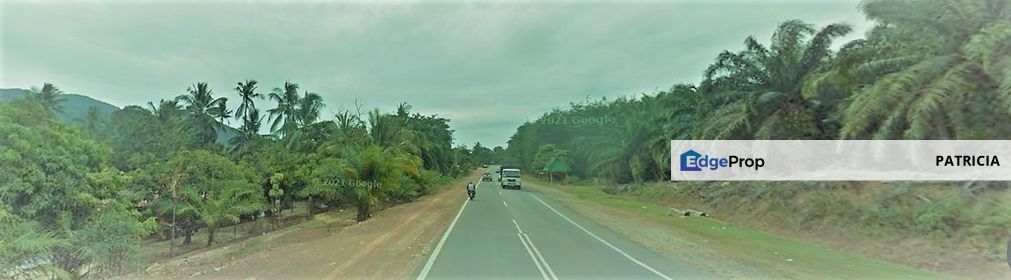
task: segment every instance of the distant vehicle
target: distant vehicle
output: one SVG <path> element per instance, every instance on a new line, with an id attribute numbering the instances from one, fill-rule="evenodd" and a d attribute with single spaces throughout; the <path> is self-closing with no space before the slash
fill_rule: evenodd
<path id="1" fill-rule="evenodd" d="M 506 169 L 502 169 L 501 174 L 500 184 L 503 189 L 508 188 L 517 189 L 517 190 L 521 189 L 522 185 L 521 173 L 519 169 L 511 168 Z"/>
<path id="2" fill-rule="evenodd" d="M 484 168 L 488 168 L 488 165 L 486 164 L 482 164 L 481 167 Z"/>
<path id="3" fill-rule="evenodd" d="M 492 181 L 492 177 L 490 172 L 485 172 L 482 177 L 482 181 Z"/>

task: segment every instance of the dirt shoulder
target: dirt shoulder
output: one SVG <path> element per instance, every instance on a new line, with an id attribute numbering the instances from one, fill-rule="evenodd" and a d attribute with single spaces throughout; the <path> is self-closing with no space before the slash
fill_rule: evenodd
<path id="1" fill-rule="evenodd" d="M 458 187 L 467 179 L 459 179 L 431 194 L 412 202 L 391 207 L 372 214 L 372 218 L 362 223 L 346 222 L 353 218 L 352 211 L 334 212 L 317 215 L 314 220 L 223 247 L 180 257 L 166 263 L 152 265 L 141 275 L 127 276 L 132 279 L 357 279 L 406 279 L 412 277 L 417 267 L 432 250 L 440 236 L 462 204 L 463 194 Z"/>

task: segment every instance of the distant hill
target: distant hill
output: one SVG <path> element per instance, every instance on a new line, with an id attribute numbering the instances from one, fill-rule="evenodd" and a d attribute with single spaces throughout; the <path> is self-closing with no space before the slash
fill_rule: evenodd
<path id="1" fill-rule="evenodd" d="M 63 94 L 64 101 L 62 104 L 64 108 L 64 113 L 57 114 L 57 118 L 62 121 L 68 123 L 74 123 L 85 118 L 90 107 L 94 106 L 98 108 L 103 118 L 108 118 L 112 112 L 121 109 L 111 104 L 87 96 L 76 94 Z M 0 101 L 7 102 L 26 97 L 29 91 L 24 89 L 0 89 Z"/>
<path id="2" fill-rule="evenodd" d="M 112 113 L 120 109 L 113 105 L 87 96 L 76 94 L 68 94 L 61 95 L 65 99 L 62 103 L 64 109 L 64 113 L 58 113 L 56 118 L 63 122 L 69 124 L 74 124 L 78 123 L 85 118 L 90 107 L 97 107 L 101 113 L 101 117 L 106 120 L 110 117 Z M 6 89 L 0 89 L 0 102 L 8 102 L 25 97 L 30 92 L 26 89 L 8 88 Z M 238 130 L 228 126 L 224 131 L 219 131 L 217 142 L 223 144 L 227 144 L 230 139 L 238 135 Z"/>

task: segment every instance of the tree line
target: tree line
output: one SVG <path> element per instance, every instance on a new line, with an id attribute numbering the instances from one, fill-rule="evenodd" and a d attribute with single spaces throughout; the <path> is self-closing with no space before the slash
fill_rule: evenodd
<path id="1" fill-rule="evenodd" d="M 858 7 L 874 25 L 862 38 L 843 43 L 837 50 L 832 47 L 836 40 L 852 32 L 847 24 L 832 24 L 819 28 L 799 20 L 789 20 L 778 25 L 767 46 L 754 37 L 745 38 L 741 51 L 722 51 L 703 73 L 700 84 L 678 84 L 667 90 L 639 96 L 577 102 L 564 109 L 556 109 L 520 126 L 509 140 L 505 158 L 513 164 L 534 168 L 553 158 L 563 159 L 573 167 L 573 174 L 581 178 L 594 178 L 619 183 L 667 180 L 670 168 L 669 140 L 705 139 L 1009 139 L 1011 133 L 1011 76 L 1011 0 L 867 0 Z"/>
<path id="2" fill-rule="evenodd" d="M 482 161 L 490 160 L 492 151 L 477 144 L 472 148 L 453 144 L 453 133 L 446 118 L 410 112 L 413 107 L 402 102 L 394 112 L 362 111 L 360 107 L 342 110 L 330 119 L 320 113 L 325 104 L 319 94 L 302 90 L 298 84 L 289 82 L 265 92 L 254 79 L 237 83 L 231 93 L 219 95 L 206 83 L 196 83 L 176 98 L 151 102 L 144 106 L 131 105 L 104 116 L 94 108 L 74 126 L 58 122 L 54 116 L 64 110 L 61 89 L 49 83 L 31 90 L 26 98 L 0 105 L 0 185 L 0 278 L 76 278 L 108 276 L 139 262 L 139 242 L 144 238 L 180 237 L 186 245 L 197 230 L 207 230 L 206 246 L 213 245 L 218 228 L 261 217 L 274 219 L 282 209 L 290 209 L 296 200 L 309 204 L 308 214 L 337 207 L 355 209 L 357 221 L 365 220 L 379 206 L 409 201 L 431 192 L 450 178 L 465 175 Z M 277 104 L 272 108 L 260 108 L 266 98 Z M 235 121 L 238 129 L 225 125 Z M 221 135 L 232 135 L 226 142 Z M 262 134 L 261 127 L 271 132 Z"/>

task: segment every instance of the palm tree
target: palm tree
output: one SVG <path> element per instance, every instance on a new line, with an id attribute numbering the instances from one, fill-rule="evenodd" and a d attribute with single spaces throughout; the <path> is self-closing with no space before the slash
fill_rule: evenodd
<path id="1" fill-rule="evenodd" d="M 90 106 L 87 112 L 85 117 L 81 120 L 83 124 L 83 127 L 90 136 L 95 137 L 99 135 L 100 130 L 105 127 L 105 123 L 103 119 L 101 111 L 95 106 Z"/>
<path id="2" fill-rule="evenodd" d="M 0 252 L 5 252 L 0 258 L 0 275 L 14 279 L 61 278 L 70 279 L 72 274 L 61 268 L 48 262 L 38 263 L 43 260 L 47 260 L 52 257 L 55 249 L 64 246 L 69 246 L 71 242 L 46 230 L 44 226 L 37 221 L 21 219 L 0 208 Z M 25 264 L 40 264 L 36 269 L 21 269 Z"/>
<path id="3" fill-rule="evenodd" d="M 235 89 L 239 94 L 241 99 L 239 107 L 235 110 L 235 118 L 238 119 L 245 117 L 250 110 L 255 109 L 255 104 L 254 99 L 262 99 L 265 97 L 260 93 L 256 92 L 257 86 L 257 81 L 248 79 L 244 82 L 239 82 Z"/>
<path id="4" fill-rule="evenodd" d="M 281 88 L 275 88 L 268 96 L 270 100 L 277 102 L 277 107 L 269 110 L 268 109 L 271 132 L 280 132 L 281 135 L 286 135 L 296 130 L 298 122 L 297 117 L 298 113 L 297 108 L 300 103 L 300 97 L 298 93 L 298 84 L 289 82 L 285 82 L 283 89 Z"/>
<path id="5" fill-rule="evenodd" d="M 213 98 L 213 91 L 209 89 L 207 83 L 201 82 L 187 89 L 189 95 L 181 95 L 176 98 L 177 101 L 185 105 L 185 109 L 190 116 L 190 128 L 196 131 L 199 142 L 205 145 L 214 142 L 217 134 L 216 130 L 225 127 L 222 123 L 216 122 L 216 118 L 223 118 L 229 114 L 225 105 L 227 98 Z"/>
<path id="6" fill-rule="evenodd" d="M 399 175 L 398 171 L 392 163 L 394 160 L 387 155 L 380 146 L 374 144 L 360 149 L 346 149 L 347 157 L 346 167 L 342 171 L 342 177 L 351 182 L 339 186 L 344 196 L 354 203 L 357 210 L 356 220 L 361 221 L 368 219 L 372 207 L 382 200 L 386 189 L 390 187 Z"/>
<path id="7" fill-rule="evenodd" d="M 246 153 L 246 151 L 258 141 L 265 139 L 264 136 L 259 134 L 262 118 L 259 113 L 259 109 L 253 108 L 246 111 L 246 115 L 242 117 L 243 123 L 239 130 L 239 134 L 229 140 L 229 144 L 232 145 L 232 152 L 241 156 Z"/>
<path id="8" fill-rule="evenodd" d="M 226 104 L 227 98 L 222 97 L 222 102 L 217 103 L 214 113 L 216 116 L 219 123 L 222 124 L 221 128 L 225 127 L 223 124 L 227 123 L 232 116 L 232 110 L 228 109 Z"/>
<path id="9" fill-rule="evenodd" d="M 325 105 L 322 100 L 321 96 L 315 93 L 305 92 L 304 96 L 300 98 L 296 110 L 296 119 L 300 129 L 305 129 L 318 121 L 320 116 L 320 111 Z"/>
<path id="10" fill-rule="evenodd" d="M 199 192 L 191 188 L 184 189 L 181 194 L 186 202 L 184 206 L 179 210 L 180 214 L 194 214 L 208 230 L 208 238 L 206 246 L 212 246 L 214 235 L 219 227 L 231 223 L 237 223 L 242 215 L 248 214 L 265 209 L 264 205 L 260 200 L 259 189 L 243 181 L 218 181 L 219 186 L 212 186 L 216 191 Z"/>
<path id="11" fill-rule="evenodd" d="M 1011 45 L 1011 5 L 1005 0 L 967 0 L 925 1 L 875 0 L 864 2 L 861 6 L 866 16 L 878 24 L 869 34 L 868 38 L 855 43 L 851 49 L 854 58 L 845 65 L 844 70 L 872 77 L 851 85 L 854 90 L 853 100 L 844 112 L 841 134 L 842 138 L 909 139 L 1005 138 L 1011 136 L 1011 130 L 1002 124 L 1011 120 L 1011 71 L 1008 67 L 1011 63 L 1006 51 Z"/>
<path id="12" fill-rule="evenodd" d="M 183 107 L 179 103 L 178 99 L 168 100 L 161 99 L 157 106 L 152 102 L 148 102 L 148 108 L 159 120 L 162 124 L 166 125 L 173 124 L 180 119 L 183 112 Z"/>
<path id="13" fill-rule="evenodd" d="M 63 93 L 58 87 L 50 83 L 44 83 L 44 84 L 41 90 L 33 87 L 29 93 L 29 97 L 41 104 L 44 109 L 54 114 L 59 113 L 64 113 L 64 108 L 61 103 L 65 101 L 65 97 L 62 97 Z"/>
<path id="14" fill-rule="evenodd" d="M 718 109 L 712 115 L 701 136 L 723 139 L 730 138 L 785 138 L 789 139 L 822 138 L 825 133 L 820 123 L 811 112 L 818 102 L 802 94 L 803 81 L 810 75 L 821 70 L 831 57 L 830 45 L 833 39 L 846 35 L 852 30 L 848 25 L 840 24 L 829 25 L 818 31 L 810 25 L 798 20 L 790 20 L 781 24 L 773 35 L 771 45 L 767 48 L 751 37 L 745 40 L 746 49 L 738 53 L 725 51 L 718 56 L 716 62 L 706 69 L 701 89 L 708 94 Z"/>
<path id="15" fill-rule="evenodd" d="M 293 119 L 295 123 L 295 129 L 286 135 L 288 148 L 292 148 L 297 144 L 301 145 L 305 148 L 314 149 L 327 137 L 328 132 L 335 124 L 329 121 L 325 122 L 318 122 L 320 117 L 320 111 L 325 105 L 322 100 L 321 96 L 315 93 L 305 92 L 303 96 L 299 98 L 295 108 L 295 114 Z"/>

